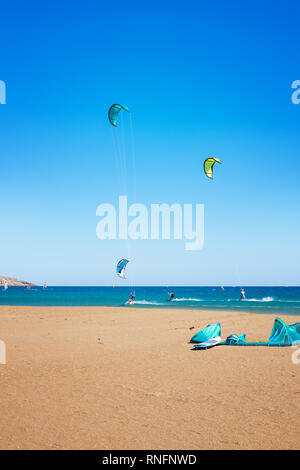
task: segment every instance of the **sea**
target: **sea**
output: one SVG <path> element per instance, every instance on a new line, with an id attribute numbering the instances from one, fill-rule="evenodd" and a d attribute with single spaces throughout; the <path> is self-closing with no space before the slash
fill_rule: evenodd
<path id="1" fill-rule="evenodd" d="M 199 310 L 221 310 L 294 315 L 300 315 L 300 287 L 244 287 L 247 300 L 239 301 L 241 288 L 225 286 L 223 291 L 220 286 L 200 287 L 176 286 L 162 287 L 144 287 L 140 286 L 134 288 L 135 300 L 132 304 L 128 304 L 131 289 L 122 286 L 100 287 L 49 286 L 45 289 L 38 287 L 33 287 L 29 290 L 22 287 L 10 287 L 5 291 L 1 286 L 0 291 L 0 305 L 43 306 L 102 306 L 150 308 L 185 308 Z M 175 297 L 173 302 L 167 301 L 170 290 L 174 290 Z"/>

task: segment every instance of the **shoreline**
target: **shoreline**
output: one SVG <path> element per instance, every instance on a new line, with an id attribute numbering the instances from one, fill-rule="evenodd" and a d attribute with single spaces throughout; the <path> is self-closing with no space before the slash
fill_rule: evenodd
<path id="1" fill-rule="evenodd" d="M 276 315 L 290 324 L 298 320 L 293 315 L 253 313 L 213 310 L 119 307 L 42 307 L 0 306 L 0 339 L 6 343 L 7 365 L 0 364 L 1 397 L 0 449 L 265 449 L 298 449 L 300 440 L 299 367 L 290 360 L 295 348 L 254 348 L 219 346 L 207 351 L 193 351 L 188 339 L 209 323 L 221 321 L 223 340 L 231 333 L 246 334 L 249 341 L 263 341 L 269 338 Z"/>
<path id="2" fill-rule="evenodd" d="M 26 309 L 102 309 L 121 309 L 127 311 L 133 311 L 131 310 L 142 311 L 147 310 L 151 311 L 156 310 L 169 311 L 177 311 L 181 312 L 185 311 L 203 313 L 222 314 L 224 313 L 240 315 L 239 314 L 254 316 L 252 315 L 263 315 L 277 317 L 291 317 L 291 323 L 296 323 L 299 316 L 300 318 L 300 311 L 296 313 L 293 311 L 281 314 L 279 309 L 274 308 L 273 311 L 270 306 L 269 311 L 261 309 L 261 310 L 254 308 L 250 310 L 240 310 L 234 307 L 226 309 L 219 307 L 206 308 L 207 306 L 200 307 L 186 306 L 174 306 L 168 305 L 154 305 L 140 304 L 136 306 L 132 304 L 112 305 L 44 305 L 35 304 L 33 305 L 25 304 L 0 304 L 0 316 L 1 314 L 1 309 L 9 308 Z M 286 311 L 283 307 L 281 310 L 284 312 Z"/>

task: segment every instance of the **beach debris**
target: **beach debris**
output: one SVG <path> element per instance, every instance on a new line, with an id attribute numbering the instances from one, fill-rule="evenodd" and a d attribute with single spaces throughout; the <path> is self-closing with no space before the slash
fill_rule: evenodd
<path id="1" fill-rule="evenodd" d="M 109 121 L 112 125 L 112 126 L 117 127 L 117 117 L 119 113 L 122 109 L 128 112 L 130 112 L 129 108 L 125 106 L 118 104 L 113 104 L 109 109 L 108 113 L 108 117 Z"/>
<path id="2" fill-rule="evenodd" d="M 218 158 L 210 157 L 204 161 L 204 171 L 207 177 L 211 179 L 213 179 L 213 167 L 216 161 L 217 162 L 220 164 L 223 163 Z"/>

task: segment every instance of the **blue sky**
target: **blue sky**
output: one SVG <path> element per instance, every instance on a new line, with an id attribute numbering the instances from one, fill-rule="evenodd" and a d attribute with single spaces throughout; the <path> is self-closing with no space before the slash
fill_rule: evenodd
<path id="1" fill-rule="evenodd" d="M 115 279 L 115 263 L 120 258 L 128 256 L 128 243 L 123 241 L 100 241 L 96 236 L 96 208 L 101 202 L 115 203 L 124 189 L 119 182 L 107 112 L 110 103 L 119 102 L 131 107 L 134 124 L 136 179 L 129 170 L 125 180 L 130 203 L 205 203 L 205 241 L 203 251 L 185 252 L 183 241 L 136 241 L 129 250 L 134 253 L 128 269 L 129 282 L 145 285 L 299 285 L 300 237 L 299 202 L 300 141 L 299 136 L 300 106 L 291 103 L 291 83 L 300 78 L 299 53 L 299 4 L 295 2 L 238 2 L 161 1 L 143 2 L 7 2 L 1 7 L 0 26 L 0 78 L 7 84 L 7 105 L 0 105 L 0 139 L 1 253 L 0 274 L 9 275 L 40 283 L 44 280 L 53 285 L 109 285 L 122 282 Z M 224 163 L 216 169 L 215 178 L 212 182 L 203 175 L 202 168 L 204 157 L 218 156 Z"/>

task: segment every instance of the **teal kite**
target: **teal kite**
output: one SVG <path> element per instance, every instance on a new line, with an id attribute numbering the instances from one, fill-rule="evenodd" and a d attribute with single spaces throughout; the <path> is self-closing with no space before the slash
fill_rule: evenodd
<path id="1" fill-rule="evenodd" d="M 219 345 L 238 346 L 256 346 L 279 347 L 286 347 L 300 344 L 300 322 L 289 325 L 279 318 L 276 318 L 274 322 L 273 328 L 268 341 L 262 342 L 246 342 L 246 334 L 239 335 L 233 334 L 227 337 L 226 341 L 220 342 Z M 193 349 L 202 349 L 201 343 L 203 343 L 216 338 L 217 336 L 221 336 L 221 326 L 219 322 L 212 325 L 209 325 L 194 335 L 189 342 L 194 343 L 200 343 L 200 345 L 195 345 Z"/>
<path id="2" fill-rule="evenodd" d="M 291 325 L 287 325 L 284 321 L 277 317 L 274 322 L 273 328 L 270 336 L 268 341 L 264 342 L 247 342 L 245 334 L 239 336 L 235 335 L 232 335 L 226 339 L 227 340 L 219 345 L 242 346 L 257 346 L 280 347 L 285 347 L 300 344 L 300 322 L 295 323 Z M 235 340 L 234 336 L 237 336 L 238 340 Z"/>
<path id="3" fill-rule="evenodd" d="M 197 333 L 191 338 L 190 342 L 193 343 L 200 343 L 205 342 L 210 339 L 214 338 L 218 336 L 221 336 L 221 325 L 219 322 L 214 324 L 210 324 L 206 327 Z"/>
<path id="4" fill-rule="evenodd" d="M 108 114 L 108 118 L 111 124 L 115 127 L 117 127 L 117 118 L 118 114 L 122 109 L 128 112 L 130 112 L 129 108 L 125 106 L 118 104 L 113 104 L 109 109 Z"/>

